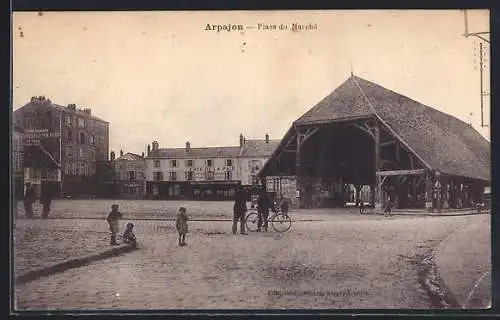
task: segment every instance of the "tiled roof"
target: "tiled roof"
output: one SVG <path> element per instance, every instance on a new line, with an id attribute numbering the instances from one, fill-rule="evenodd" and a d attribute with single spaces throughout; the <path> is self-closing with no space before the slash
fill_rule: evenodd
<path id="1" fill-rule="evenodd" d="M 140 156 L 140 155 L 128 152 L 129 153 L 124 154 L 124 155 L 119 157 L 114 160 L 116 161 L 120 160 L 129 161 L 135 161 L 144 159 Z"/>
<path id="2" fill-rule="evenodd" d="M 109 123 L 109 122 L 99 118 L 91 114 L 90 116 L 82 110 L 80 109 L 75 109 L 74 112 L 77 115 L 95 120 L 102 122 Z M 65 111 L 70 112 L 70 109 L 64 106 L 59 105 L 54 103 L 48 100 L 47 104 L 39 104 L 42 105 L 49 106 L 56 109 Z M 37 105 L 37 103 L 32 102 L 28 102 L 28 103 L 18 109 L 17 109 L 13 112 L 17 112 L 21 110 L 26 107 L 31 106 Z"/>
<path id="3" fill-rule="evenodd" d="M 270 157 L 274 150 L 278 147 L 280 140 L 269 140 L 267 143 L 266 140 L 245 140 L 243 147 L 241 148 L 240 157 Z"/>
<path id="4" fill-rule="evenodd" d="M 431 169 L 447 174 L 474 178 L 489 181 L 491 177 L 490 143 L 471 126 L 456 118 L 432 108 L 366 80 L 352 76 L 315 106 L 294 122 L 294 125 L 314 125 L 360 118 L 376 117 L 398 135 L 402 142 L 409 146 Z M 273 162 L 269 160 L 259 173 L 264 173 Z M 287 134 L 279 145 L 280 149 L 292 135 Z M 274 152 L 273 157 L 277 156 L 278 152 Z M 291 127 L 289 133 L 295 129 Z"/>
<path id="5" fill-rule="evenodd" d="M 158 157 L 161 158 L 180 159 L 201 158 L 237 158 L 239 153 L 240 149 L 239 147 L 206 147 L 204 148 L 190 148 L 188 152 L 186 148 L 162 148 L 158 149 L 159 153 L 156 156 L 153 151 L 149 157 L 152 158 Z"/>

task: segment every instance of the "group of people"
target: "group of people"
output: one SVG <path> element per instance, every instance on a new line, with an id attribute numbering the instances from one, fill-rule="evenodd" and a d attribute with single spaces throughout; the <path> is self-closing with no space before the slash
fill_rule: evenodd
<path id="1" fill-rule="evenodd" d="M 117 236 L 119 232 L 119 221 L 123 218 L 123 214 L 119 210 L 119 204 L 112 204 L 111 211 L 108 215 L 106 220 L 108 222 L 111 235 L 110 245 L 115 246 L 120 244 L 117 241 Z M 178 213 L 176 221 L 176 229 L 179 234 L 179 246 L 183 246 L 187 245 L 186 241 L 186 235 L 188 231 L 188 224 L 189 218 L 184 207 L 180 207 Z M 125 231 L 122 236 L 123 243 L 130 244 L 137 248 L 137 239 L 133 231 L 134 227 L 134 223 L 128 223 Z"/>
<path id="2" fill-rule="evenodd" d="M 237 224 L 240 223 L 240 233 L 245 235 L 245 223 L 247 208 L 247 195 L 240 187 L 235 194 L 235 200 L 233 208 L 233 223 L 232 230 L 233 234 L 237 234 Z M 258 221 L 258 227 L 257 231 L 268 231 L 268 218 L 271 210 L 276 211 L 274 203 L 265 191 L 262 190 L 257 201 Z M 119 210 L 119 206 L 113 203 L 111 212 L 107 215 L 107 220 L 111 234 L 111 238 L 110 245 L 114 246 L 119 244 L 117 241 L 117 236 L 119 232 L 119 221 L 123 218 L 123 214 Z M 189 219 L 185 207 L 180 207 L 177 214 L 175 226 L 179 236 L 178 242 L 179 246 L 183 246 L 187 245 L 186 240 L 186 235 L 188 232 L 188 223 Z M 129 243 L 137 247 L 137 239 L 133 231 L 135 225 L 129 222 L 125 231 L 122 237 L 124 243 Z M 282 196 L 279 205 L 280 209 L 284 214 L 288 215 L 288 200 Z"/>
<path id="3" fill-rule="evenodd" d="M 23 199 L 24 208 L 25 212 L 25 216 L 28 218 L 33 218 L 34 216 L 33 210 L 33 206 L 36 201 L 37 197 L 36 187 L 30 183 L 26 183 L 26 187 Z M 51 203 L 52 199 L 51 192 L 48 190 L 42 187 L 40 198 L 40 203 L 43 207 L 42 212 L 42 218 L 46 218 L 49 216 Z"/>
<path id="4" fill-rule="evenodd" d="M 245 227 L 247 207 L 247 195 L 241 187 L 236 191 L 235 198 L 235 202 L 233 208 L 233 223 L 232 230 L 233 234 L 237 234 L 237 229 L 238 221 L 240 224 L 240 234 L 246 234 Z M 270 211 L 276 211 L 275 204 L 263 189 L 259 194 L 257 201 L 258 222 L 257 227 L 257 232 L 266 231 L 268 230 L 268 219 Z M 282 196 L 278 205 L 283 214 L 288 214 L 288 200 Z M 254 205 L 252 202 L 252 208 Z"/>

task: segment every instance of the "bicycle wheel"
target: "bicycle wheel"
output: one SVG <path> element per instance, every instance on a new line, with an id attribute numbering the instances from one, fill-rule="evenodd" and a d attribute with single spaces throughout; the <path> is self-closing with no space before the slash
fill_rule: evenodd
<path id="1" fill-rule="evenodd" d="M 271 223 L 273 228 L 276 232 L 285 232 L 289 230 L 291 226 L 291 219 L 288 215 L 280 214 L 276 214 L 272 219 Z"/>
<path id="2" fill-rule="evenodd" d="M 245 222 L 246 227 L 248 231 L 252 231 L 253 232 L 257 230 L 258 222 L 258 215 L 256 212 L 252 212 L 247 215 Z"/>

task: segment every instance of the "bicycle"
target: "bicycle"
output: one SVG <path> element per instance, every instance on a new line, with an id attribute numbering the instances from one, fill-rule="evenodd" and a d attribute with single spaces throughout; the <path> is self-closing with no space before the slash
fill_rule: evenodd
<path id="1" fill-rule="evenodd" d="M 288 214 L 282 213 L 278 208 L 272 209 L 273 213 L 268 219 L 268 222 L 270 222 L 272 227 L 275 231 L 280 233 L 288 231 L 291 227 L 291 219 Z M 247 230 L 254 232 L 258 229 L 258 214 L 255 208 L 247 216 L 245 219 L 245 223 Z"/>

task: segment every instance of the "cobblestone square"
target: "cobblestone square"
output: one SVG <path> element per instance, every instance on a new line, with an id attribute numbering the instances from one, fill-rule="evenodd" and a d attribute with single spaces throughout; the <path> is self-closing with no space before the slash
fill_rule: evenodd
<path id="1" fill-rule="evenodd" d="M 120 228 L 130 220 L 135 223 L 140 245 L 140 250 L 16 286 L 15 291 L 17 307 L 21 310 L 91 309 L 217 309 L 250 308 L 263 309 L 316 308 L 402 308 L 419 309 L 433 307 L 428 295 L 419 283 L 419 259 L 438 247 L 446 239 L 474 224 L 476 234 L 480 229 L 485 238 L 489 238 L 489 215 L 442 217 L 395 216 L 388 218 L 378 215 L 361 215 L 346 209 L 291 211 L 294 220 L 291 230 L 282 234 L 273 232 L 232 235 L 230 221 L 191 221 L 186 247 L 179 247 L 173 221 L 135 220 L 125 217 Z M 59 230 L 75 230 L 85 234 L 92 232 L 102 236 L 102 245 L 107 246 L 106 224 L 103 219 L 75 219 L 17 220 L 18 228 L 36 230 L 35 238 Z M 470 292 L 481 272 L 490 267 L 490 242 L 484 241 L 474 248 L 474 269 L 462 270 L 462 285 L 453 287 L 457 295 L 463 296 Z M 457 252 L 444 257 L 450 264 L 463 258 Z M 464 236 L 458 240 L 463 251 L 471 246 Z M 73 249 L 73 239 L 58 239 L 59 243 L 69 243 Z M 202 207 L 208 204 L 193 203 L 188 208 Z M 164 202 L 157 202 L 164 209 Z M 226 202 L 217 206 L 224 207 Z"/>

